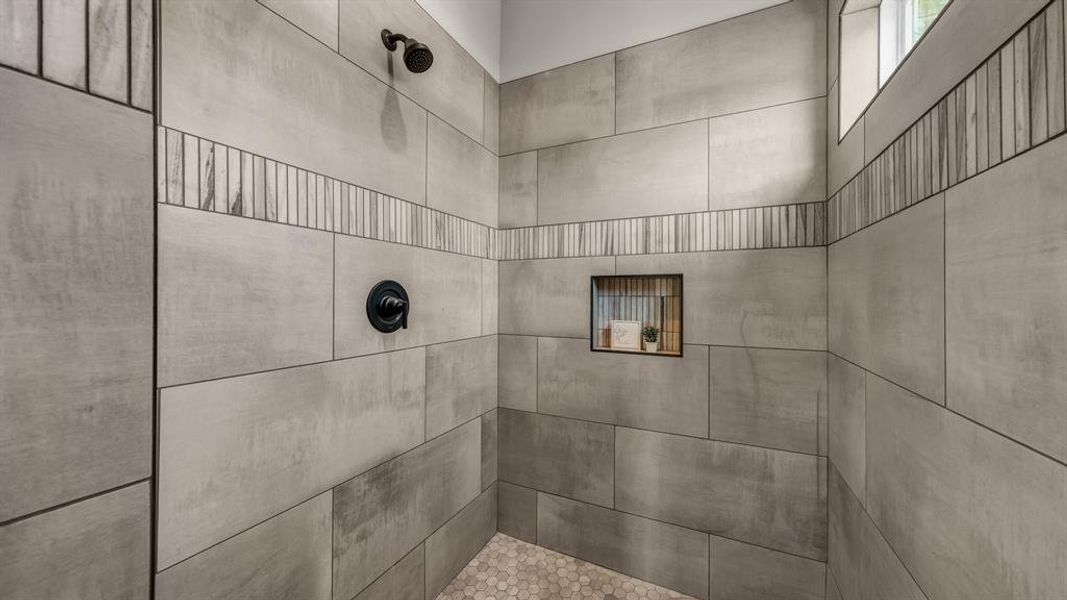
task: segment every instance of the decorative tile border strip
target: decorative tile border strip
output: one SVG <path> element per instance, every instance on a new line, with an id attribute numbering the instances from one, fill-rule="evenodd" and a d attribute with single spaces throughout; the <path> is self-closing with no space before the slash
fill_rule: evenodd
<path id="1" fill-rule="evenodd" d="M 1065 47 L 1064 0 L 1054 0 L 896 140 L 848 183 L 828 200 L 828 242 L 832 243 L 999 164 L 1064 132 L 1067 125 L 1065 98 Z"/>
<path id="2" fill-rule="evenodd" d="M 587 222 L 536 226 L 499 231 L 499 260 L 509 260 L 648 254 L 820 246 L 825 245 L 825 201 L 800 204 Z"/>
<path id="3" fill-rule="evenodd" d="M 162 203 L 315 229 L 483 258 L 493 258 L 499 232 L 491 227 L 290 165 L 165 127 L 159 127 L 157 141 L 157 199 Z"/>

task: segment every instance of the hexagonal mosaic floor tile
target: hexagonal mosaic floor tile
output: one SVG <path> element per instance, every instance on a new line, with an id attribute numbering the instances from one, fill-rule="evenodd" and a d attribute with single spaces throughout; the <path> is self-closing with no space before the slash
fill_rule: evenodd
<path id="1" fill-rule="evenodd" d="M 497 533 L 446 588 L 439 596 L 437 600 L 554 600 L 558 599 L 595 600 L 696 600 L 691 597 L 602 567 Z"/>

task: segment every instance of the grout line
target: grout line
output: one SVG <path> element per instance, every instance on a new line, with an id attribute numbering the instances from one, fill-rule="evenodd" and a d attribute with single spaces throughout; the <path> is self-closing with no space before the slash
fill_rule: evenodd
<path id="1" fill-rule="evenodd" d="M 60 503 L 35 510 L 0 522 L 0 528 L 2 528 L 35 518 L 42 515 L 60 510 L 99 497 L 144 483 L 150 483 L 152 480 L 152 476 L 144 477 L 116 486 L 64 501 Z"/>

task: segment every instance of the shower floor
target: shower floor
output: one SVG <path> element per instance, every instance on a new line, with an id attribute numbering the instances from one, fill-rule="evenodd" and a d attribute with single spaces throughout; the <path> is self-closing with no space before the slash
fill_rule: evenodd
<path id="1" fill-rule="evenodd" d="M 671 599 L 696 600 L 691 597 L 632 577 L 501 534 L 497 533 L 442 592 L 436 600 L 511 600 L 553 600 L 563 598 L 610 600 L 662 600 Z"/>

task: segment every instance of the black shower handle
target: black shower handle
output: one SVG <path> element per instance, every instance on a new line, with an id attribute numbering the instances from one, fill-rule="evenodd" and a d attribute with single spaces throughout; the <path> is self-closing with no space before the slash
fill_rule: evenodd
<path id="1" fill-rule="evenodd" d="M 396 295 L 388 291 L 379 299 L 379 314 L 389 320 L 395 319 L 399 315 L 401 319 L 401 328 L 407 328 L 407 310 L 408 302 Z"/>
<path id="2" fill-rule="evenodd" d="M 368 318 L 372 326 L 379 331 L 386 333 L 390 333 L 402 328 L 406 329 L 408 324 L 408 315 L 410 311 L 410 302 L 404 287 L 396 281 L 384 280 L 374 286 L 367 297 L 366 308 Z"/>

